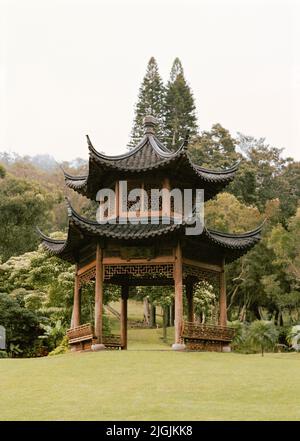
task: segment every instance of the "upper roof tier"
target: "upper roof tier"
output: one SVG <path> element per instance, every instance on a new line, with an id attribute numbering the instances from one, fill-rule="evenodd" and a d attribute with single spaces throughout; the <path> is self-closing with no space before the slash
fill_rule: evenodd
<path id="1" fill-rule="evenodd" d="M 155 135 L 155 130 L 156 120 L 151 116 L 146 116 L 144 120 L 145 133 L 143 137 L 136 147 L 121 155 L 113 156 L 108 156 L 97 151 L 93 146 L 87 135 L 89 154 L 89 166 L 87 175 L 81 176 L 73 176 L 65 172 L 65 177 L 66 185 L 81 194 L 89 198 L 94 200 L 99 189 L 112 186 L 116 180 L 127 179 L 136 179 L 141 180 L 149 178 L 153 181 L 153 171 L 157 179 L 169 178 L 173 187 L 197 188 L 204 189 L 205 201 L 213 197 L 232 181 L 238 168 L 238 162 L 228 169 L 218 170 L 211 170 L 195 164 L 191 161 L 189 153 L 187 149 L 187 137 L 177 151 L 173 152 L 166 148 Z"/>

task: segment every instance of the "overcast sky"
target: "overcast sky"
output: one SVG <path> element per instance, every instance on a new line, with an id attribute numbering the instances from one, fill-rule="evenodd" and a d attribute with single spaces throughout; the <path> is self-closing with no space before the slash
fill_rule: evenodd
<path id="1" fill-rule="evenodd" d="M 89 134 L 96 148 L 109 154 L 117 154 L 126 151 L 139 86 L 145 73 L 147 62 L 152 55 L 156 58 L 163 79 L 167 81 L 172 62 L 177 55 L 182 61 L 186 77 L 194 93 L 200 130 L 208 129 L 217 121 L 234 134 L 238 131 L 257 137 L 266 137 L 267 142 L 275 146 L 285 148 L 285 156 L 293 156 L 300 161 L 300 19 L 300 1 L 249 0 L 122 0 L 0 0 L 0 151 L 14 151 L 20 154 L 51 154 L 58 160 L 87 157 L 85 134 Z"/>

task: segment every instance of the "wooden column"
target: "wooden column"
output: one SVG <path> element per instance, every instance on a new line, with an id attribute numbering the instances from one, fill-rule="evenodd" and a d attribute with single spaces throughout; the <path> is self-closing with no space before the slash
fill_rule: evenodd
<path id="1" fill-rule="evenodd" d="M 116 181 L 115 184 L 115 216 L 118 220 L 120 214 L 119 211 L 120 206 L 119 199 L 119 181 Z"/>
<path id="2" fill-rule="evenodd" d="M 178 243 L 176 247 L 175 254 L 174 273 L 175 295 L 175 344 L 173 345 L 173 349 L 183 349 L 185 345 L 181 345 L 181 336 L 183 325 L 183 293 L 182 270 L 182 252 L 180 243 Z"/>
<path id="3" fill-rule="evenodd" d="M 123 349 L 127 349 L 127 305 L 129 290 L 129 286 L 127 285 L 122 285 L 121 288 L 121 341 L 123 348 Z"/>
<path id="4" fill-rule="evenodd" d="M 73 307 L 72 322 L 72 328 L 74 328 L 80 325 L 81 299 L 81 295 L 80 282 L 79 277 L 77 273 L 78 269 L 76 264 L 75 276 L 74 291 Z"/>
<path id="5" fill-rule="evenodd" d="M 222 326 L 227 326 L 227 309 L 226 288 L 225 267 L 225 262 L 223 258 L 222 266 L 222 270 L 220 274 L 220 284 L 219 305 L 219 325 Z"/>
<path id="6" fill-rule="evenodd" d="M 165 217 L 171 216 L 171 202 L 169 197 L 165 198 L 163 198 L 162 205 L 162 216 L 167 216 Z M 170 182 L 169 178 L 165 178 L 163 181 L 162 187 L 165 189 L 167 189 L 169 191 L 171 190 L 170 186 Z"/>
<path id="7" fill-rule="evenodd" d="M 95 293 L 95 335 L 97 338 L 97 343 L 102 345 L 102 330 L 103 326 L 102 322 L 103 322 L 102 316 L 103 312 L 103 277 L 102 250 L 99 244 L 97 244 L 96 249 L 96 270 Z"/>
<path id="8" fill-rule="evenodd" d="M 188 315 L 188 320 L 189 322 L 193 322 L 194 320 L 194 312 L 193 293 L 193 283 L 189 281 L 188 281 L 186 285 L 186 295 L 187 299 Z"/>

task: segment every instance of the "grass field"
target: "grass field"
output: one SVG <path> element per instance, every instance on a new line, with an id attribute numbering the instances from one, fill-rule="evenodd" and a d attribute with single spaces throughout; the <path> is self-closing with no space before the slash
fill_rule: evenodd
<path id="1" fill-rule="evenodd" d="M 132 329 L 129 333 L 129 351 L 107 351 L 95 353 L 75 353 L 37 359 L 0 359 L 1 396 L 0 405 L 0 420 L 8 420 L 173 420 L 300 420 L 300 354 L 268 354 L 264 357 L 257 355 L 244 355 L 229 353 L 174 353 L 160 339 L 161 329 L 148 330 Z"/>

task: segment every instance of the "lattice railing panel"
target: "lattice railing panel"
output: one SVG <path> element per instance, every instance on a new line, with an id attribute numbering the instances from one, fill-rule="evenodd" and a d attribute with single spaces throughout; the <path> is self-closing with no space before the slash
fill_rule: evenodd
<path id="1" fill-rule="evenodd" d="M 173 278 L 173 264 L 133 264 L 119 265 L 104 265 L 104 280 L 108 280 L 114 277 L 123 276 L 127 276 L 130 278 L 144 278 L 148 279 L 155 278 Z"/>
<path id="2" fill-rule="evenodd" d="M 182 335 L 183 339 L 204 340 L 221 341 L 228 342 L 232 341 L 236 331 L 232 328 L 220 326 L 201 324 L 196 323 L 192 322 L 184 322 L 184 325 Z"/>
<path id="3" fill-rule="evenodd" d="M 93 335 L 93 328 L 91 324 L 89 323 L 87 323 L 67 330 L 67 335 L 69 339 L 79 338 L 81 337 Z"/>

